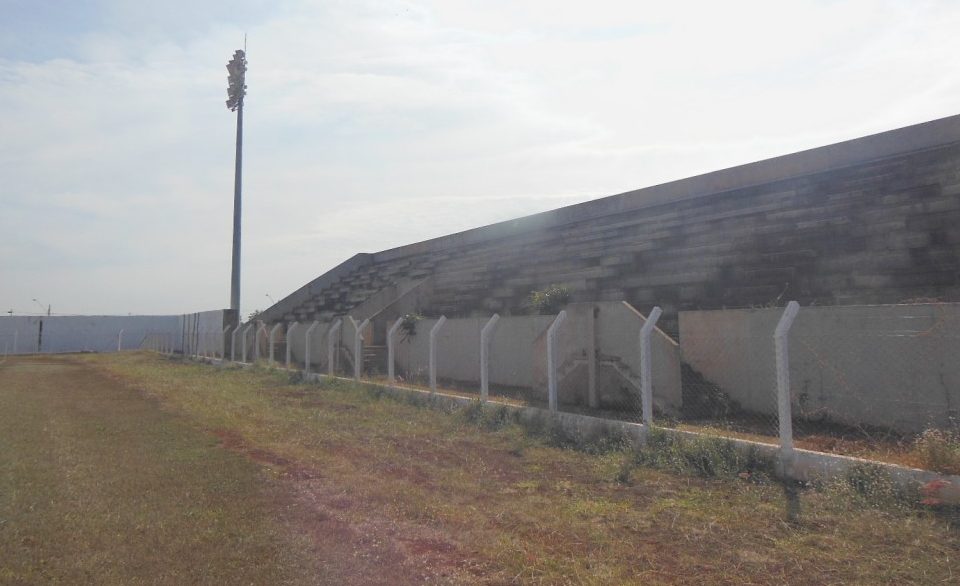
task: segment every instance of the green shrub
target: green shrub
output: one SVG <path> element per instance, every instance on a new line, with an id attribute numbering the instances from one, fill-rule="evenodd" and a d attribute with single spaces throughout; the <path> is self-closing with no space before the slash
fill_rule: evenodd
<path id="1" fill-rule="evenodd" d="M 401 327 L 400 325 L 401 340 L 405 341 L 416 335 L 417 325 L 424 317 L 418 313 L 409 313 L 401 316 Z"/>
<path id="2" fill-rule="evenodd" d="M 560 285 L 553 284 L 541 291 L 531 291 L 529 298 L 529 303 L 535 313 L 542 315 L 550 315 L 558 313 L 569 301 L 570 295 L 568 288 Z"/>

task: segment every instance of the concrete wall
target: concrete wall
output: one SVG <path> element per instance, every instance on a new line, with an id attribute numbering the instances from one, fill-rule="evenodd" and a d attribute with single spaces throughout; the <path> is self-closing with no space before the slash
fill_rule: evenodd
<path id="1" fill-rule="evenodd" d="M 640 330 L 646 322 L 646 318 L 627 302 L 593 303 L 597 308 L 595 329 L 597 341 L 597 349 L 600 355 L 619 357 L 638 378 L 641 373 L 639 339 Z M 680 350 L 679 345 L 659 328 L 655 328 L 651 336 L 652 380 L 655 409 L 671 413 L 677 413 L 682 406 L 681 385 Z"/>
<path id="2" fill-rule="evenodd" d="M 317 372 L 321 371 L 326 372 L 328 360 L 328 344 L 327 335 L 333 322 L 318 322 L 317 326 L 310 334 L 310 361 L 311 371 Z M 291 360 L 298 365 L 303 365 L 305 361 L 305 356 L 307 332 L 312 322 L 300 324 L 290 337 L 286 337 L 287 343 L 291 345 Z"/>
<path id="3" fill-rule="evenodd" d="M 123 349 L 137 349 L 147 334 L 168 334 L 179 348 L 182 339 L 183 315 L 168 316 L 10 316 L 0 317 L 0 351 L 14 352 L 13 342 L 15 330 L 17 334 L 17 353 L 49 353 L 89 351 L 94 352 L 110 352 L 118 350 L 118 333 L 123 330 Z M 42 322 L 42 341 L 39 333 Z"/>
<path id="4" fill-rule="evenodd" d="M 490 384 L 514 387 L 533 388 L 538 386 L 535 373 L 538 364 L 546 359 L 534 344 L 552 322 L 552 316 L 517 316 L 501 319 L 493 332 L 489 360 Z M 489 318 L 461 318 L 447 320 L 438 335 L 437 372 L 438 378 L 475 383 L 479 384 L 479 345 L 480 331 Z M 418 321 L 416 333 L 397 344 L 397 367 L 406 379 L 427 379 L 429 372 L 429 332 L 437 321 L 434 317 Z"/>
<path id="5" fill-rule="evenodd" d="M 236 312 L 231 310 L 212 310 L 181 315 L 181 345 L 179 349 L 192 354 L 215 355 L 222 356 L 225 350 L 229 351 L 229 341 L 223 334 L 224 330 L 228 325 L 232 327 L 236 322 Z"/>
<path id="6" fill-rule="evenodd" d="M 615 408 L 631 403 L 631 397 L 623 397 L 621 388 L 612 384 L 611 362 L 617 362 L 618 372 L 625 372 L 637 385 L 625 391 L 639 403 L 639 331 L 644 323 L 644 317 L 626 303 L 571 304 L 566 308 L 567 318 L 557 332 L 557 363 L 561 378 L 559 387 L 560 403 L 588 404 L 587 362 L 591 350 L 590 337 L 594 338 L 593 350 L 598 357 L 596 386 L 600 407 Z M 492 334 L 490 353 L 490 384 L 532 389 L 546 401 L 546 333 L 556 316 L 510 316 L 500 318 Z M 489 317 L 447 319 L 438 335 L 438 378 L 479 385 L 480 333 Z M 681 402 L 679 346 L 663 332 L 656 330 L 653 336 L 653 379 L 656 408 L 673 413 L 679 410 Z M 437 319 L 423 319 L 417 324 L 417 334 L 398 342 L 397 360 L 398 372 L 407 379 L 426 380 L 429 373 L 429 333 Z"/>
<path id="7" fill-rule="evenodd" d="M 803 307 L 789 335 L 791 395 L 795 416 L 893 428 L 911 433 L 930 427 L 951 427 L 960 419 L 960 304 L 918 304 L 910 305 L 823 307 Z M 776 411 L 775 360 L 772 335 L 782 309 L 682 312 L 680 316 L 682 359 L 750 410 L 773 415 Z"/>

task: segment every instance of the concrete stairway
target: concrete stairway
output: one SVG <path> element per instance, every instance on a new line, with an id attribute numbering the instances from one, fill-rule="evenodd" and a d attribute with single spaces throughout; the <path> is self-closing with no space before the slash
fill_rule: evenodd
<path id="1" fill-rule="evenodd" d="M 678 310 L 764 306 L 789 298 L 817 305 L 891 303 L 914 297 L 958 298 L 956 242 L 960 241 L 960 188 L 954 172 L 960 156 L 960 143 L 950 143 L 932 150 L 922 150 L 801 176 L 770 176 L 765 182 L 741 185 L 722 192 L 688 191 L 706 180 L 694 177 L 675 186 L 677 200 L 639 192 L 556 210 L 554 216 L 519 219 L 510 226 L 497 225 L 363 257 L 353 270 L 330 271 L 330 278 L 295 299 L 300 304 L 281 315 L 286 320 L 328 319 L 347 312 L 397 280 L 432 277 L 432 295 L 421 309 L 427 315 L 461 316 L 523 313 L 529 293 L 554 283 L 568 286 L 573 301 L 627 301 L 644 314 L 655 304 L 665 309 L 660 328 L 676 337 Z M 629 205 L 629 196 L 640 202 L 652 198 L 647 205 Z M 763 164 L 780 170 L 782 161 Z M 843 149 L 861 149 L 853 143 Z"/>

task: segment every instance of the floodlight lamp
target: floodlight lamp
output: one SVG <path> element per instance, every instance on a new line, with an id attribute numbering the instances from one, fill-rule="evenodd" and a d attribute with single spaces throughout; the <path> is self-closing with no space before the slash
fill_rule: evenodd
<path id="1" fill-rule="evenodd" d="M 242 50 L 236 50 L 230 62 L 226 65 L 228 72 L 228 100 L 225 102 L 229 110 L 234 111 L 241 106 L 246 88 L 245 81 L 246 63 L 245 52 Z"/>

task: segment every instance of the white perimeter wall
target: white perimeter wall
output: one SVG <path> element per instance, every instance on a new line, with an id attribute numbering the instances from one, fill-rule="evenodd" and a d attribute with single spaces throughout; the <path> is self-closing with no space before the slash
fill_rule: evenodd
<path id="1" fill-rule="evenodd" d="M 14 339 L 16 331 L 16 354 L 37 353 L 39 341 L 41 353 L 84 352 L 110 352 L 118 350 L 118 333 L 123 329 L 122 346 L 124 350 L 138 349 L 148 335 L 165 336 L 172 342 L 175 351 L 201 352 L 212 353 L 222 351 L 223 339 L 220 333 L 233 315 L 227 310 L 215 310 L 181 315 L 151 316 L 0 316 L 0 352 L 14 353 Z M 40 340 L 40 323 L 44 324 Z"/>
<path id="2" fill-rule="evenodd" d="M 802 307 L 789 334 L 790 385 L 794 416 L 825 418 L 850 424 L 868 424 L 915 432 L 930 427 L 950 427 L 957 424 L 960 408 L 960 304 L 913 304 L 909 305 Z M 680 338 L 683 360 L 719 386 L 746 409 L 769 414 L 776 414 L 776 390 L 773 333 L 783 309 L 771 309 L 680 312 Z"/>
<path id="3" fill-rule="evenodd" d="M 118 333 L 123 329 L 123 348 L 128 349 L 138 349 L 146 334 L 165 333 L 173 336 L 176 343 L 180 344 L 182 316 L 9 316 L 0 318 L 0 350 L 7 346 L 9 353 L 14 353 L 14 332 L 17 332 L 17 353 L 37 353 L 41 321 L 43 325 L 41 353 L 49 353 L 89 351 L 100 352 L 116 351 L 118 346 Z"/>

